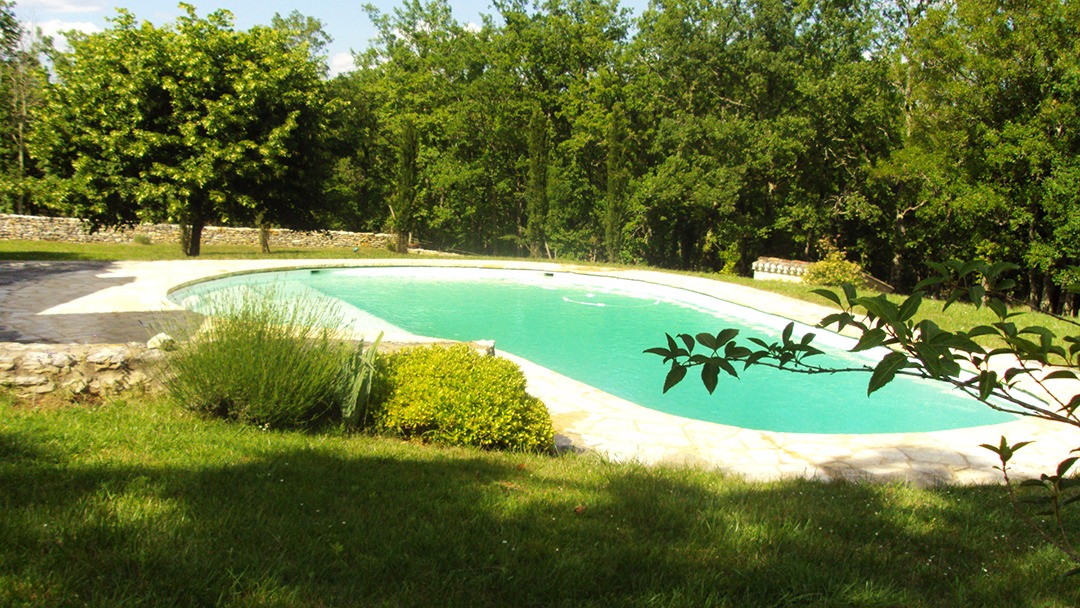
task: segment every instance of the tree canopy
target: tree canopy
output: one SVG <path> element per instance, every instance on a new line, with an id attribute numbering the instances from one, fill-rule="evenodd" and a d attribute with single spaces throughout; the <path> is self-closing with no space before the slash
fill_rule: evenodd
<path id="1" fill-rule="evenodd" d="M 378 35 L 356 58 L 357 70 L 326 81 L 322 24 L 297 12 L 241 33 L 223 11 L 199 19 L 191 8 L 176 24 L 158 29 L 122 11 L 105 33 L 75 36 L 70 54 L 60 54 L 32 159 L 62 194 L 57 210 L 105 224 L 164 218 L 187 223 L 268 221 L 349 229 L 391 229 L 403 226 L 430 246 L 487 254 L 552 256 L 745 273 L 759 255 L 815 261 L 836 250 L 902 290 L 926 277 L 928 260 L 981 258 L 1019 266 L 1017 292 L 1044 309 L 1078 311 L 1080 299 L 1062 288 L 1080 279 L 1080 5 L 1074 0 L 748 0 L 654 0 L 636 20 L 614 0 L 498 0 L 480 25 L 456 21 L 447 0 L 404 0 L 390 12 L 367 8 Z M 400 171 L 401 135 L 409 123 L 415 131 L 414 169 Z M 408 191 L 407 217 L 393 217 Z"/>
<path id="2" fill-rule="evenodd" d="M 71 37 L 72 52 L 55 63 L 57 82 L 51 89 L 33 144 L 37 156 L 51 174 L 63 179 L 61 193 L 64 206 L 98 227 L 168 219 L 190 228 L 185 253 L 199 255 L 201 229 L 209 222 L 237 223 L 253 221 L 256 216 L 286 225 L 309 225 L 320 193 L 327 160 L 321 153 L 326 101 L 319 63 L 312 60 L 307 44 L 298 44 L 285 28 L 256 27 L 244 32 L 233 29 L 231 13 L 219 10 L 201 19 L 192 6 L 185 6 L 186 14 L 173 25 L 157 27 L 121 10 L 105 32 Z"/>

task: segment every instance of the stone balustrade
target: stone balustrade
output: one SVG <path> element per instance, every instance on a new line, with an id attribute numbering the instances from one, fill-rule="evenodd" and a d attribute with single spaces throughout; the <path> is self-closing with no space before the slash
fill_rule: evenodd
<path id="1" fill-rule="evenodd" d="M 807 262 L 768 257 L 762 257 L 755 261 L 752 265 L 754 279 L 765 280 L 779 280 L 793 282 L 801 282 L 803 276 L 812 263 Z"/>

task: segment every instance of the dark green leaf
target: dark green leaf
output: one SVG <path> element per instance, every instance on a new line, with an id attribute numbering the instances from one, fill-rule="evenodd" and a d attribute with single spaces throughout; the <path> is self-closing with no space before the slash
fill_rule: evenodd
<path id="1" fill-rule="evenodd" d="M 835 304 L 839 307 L 843 308 L 843 305 L 839 295 L 832 290 L 822 289 L 815 289 L 810 292 L 825 298 L 829 300 Z"/>
<path id="2" fill-rule="evenodd" d="M 654 354 L 664 357 L 665 362 L 672 358 L 670 350 L 662 347 L 655 347 L 644 350 L 643 353 Z"/>
<path id="3" fill-rule="evenodd" d="M 694 338 L 688 334 L 679 334 L 678 338 L 682 340 L 688 353 L 693 351 L 695 345 Z"/>
<path id="4" fill-rule="evenodd" d="M 980 308 L 983 304 L 983 300 L 986 294 L 985 288 L 981 285 L 976 284 L 970 287 L 968 291 L 968 297 L 970 301 L 976 308 Z"/>
<path id="5" fill-rule="evenodd" d="M 1064 477 L 1068 471 L 1080 458 L 1080 457 L 1069 457 L 1059 463 L 1057 470 L 1058 477 Z"/>
<path id="6" fill-rule="evenodd" d="M 899 324 L 899 309 L 896 305 L 889 301 L 882 295 L 873 297 L 859 298 L 857 303 L 865 308 L 875 317 L 893 325 Z"/>
<path id="7" fill-rule="evenodd" d="M 752 365 L 756 363 L 769 354 L 767 351 L 756 351 L 751 354 L 746 358 L 744 366 L 744 370 L 748 368 Z"/>
<path id="8" fill-rule="evenodd" d="M 998 379 L 996 371 L 983 370 L 979 375 L 979 380 L 978 384 L 979 392 L 979 399 L 985 402 L 998 386 Z"/>
<path id="9" fill-rule="evenodd" d="M 768 349 L 770 348 L 770 345 L 758 338 L 748 338 L 749 341 L 763 348 Z"/>
<path id="10" fill-rule="evenodd" d="M 717 361 L 721 369 L 728 373 L 732 377 L 738 378 L 738 374 L 734 368 L 729 362 L 723 359 L 718 359 Z"/>
<path id="11" fill-rule="evenodd" d="M 841 285 L 848 303 L 848 308 L 852 307 L 858 298 L 856 287 L 848 283 Z"/>
<path id="12" fill-rule="evenodd" d="M 718 348 L 715 337 L 711 334 L 707 332 L 701 332 L 696 335 L 697 342 L 707 349 L 715 351 Z"/>
<path id="13" fill-rule="evenodd" d="M 716 348 L 719 348 L 737 336 L 739 332 L 739 329 L 727 328 L 717 334 L 715 340 L 717 345 Z"/>
<path id="14" fill-rule="evenodd" d="M 922 296 L 921 292 L 916 291 L 904 301 L 899 310 L 899 322 L 905 322 L 912 318 L 917 313 L 921 306 L 922 300 Z"/>
<path id="15" fill-rule="evenodd" d="M 681 382 L 687 373 L 687 368 L 673 363 L 666 377 L 663 389 L 663 393 L 665 393 L 673 387 Z"/>
<path id="16" fill-rule="evenodd" d="M 889 383 L 901 369 L 907 367 L 908 363 L 908 359 L 904 354 L 897 352 L 891 352 L 882 359 L 875 368 L 870 379 L 867 391 L 868 396 L 872 394 Z"/>
<path id="17" fill-rule="evenodd" d="M 993 327 L 983 325 L 979 326 L 975 326 L 965 333 L 971 338 L 973 338 L 985 335 L 998 335 L 999 331 Z"/>
<path id="18" fill-rule="evenodd" d="M 878 328 L 874 328 L 863 333 L 860 337 L 857 343 L 850 351 L 857 352 L 878 347 L 883 345 L 887 336 L 884 330 Z"/>
<path id="19" fill-rule="evenodd" d="M 1009 316 L 1007 308 L 1004 302 L 995 298 L 991 298 L 987 303 L 987 305 L 996 316 L 1000 319 L 1004 319 Z"/>
<path id="20" fill-rule="evenodd" d="M 717 385 L 718 381 L 719 365 L 715 362 L 711 362 L 702 367 L 701 376 L 702 381 L 709 394 L 713 394 Z"/>
<path id="21" fill-rule="evenodd" d="M 728 343 L 725 348 L 725 355 L 728 360 L 741 360 L 749 356 L 752 352 L 749 348 L 738 346 L 733 343 Z"/>

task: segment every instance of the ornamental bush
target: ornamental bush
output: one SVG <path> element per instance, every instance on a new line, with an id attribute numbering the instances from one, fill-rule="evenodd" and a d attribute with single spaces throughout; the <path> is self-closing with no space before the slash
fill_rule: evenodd
<path id="1" fill-rule="evenodd" d="M 827 254 L 825 259 L 810 265 L 803 277 L 803 281 L 807 283 L 824 286 L 840 286 L 844 284 L 863 285 L 865 281 L 861 266 L 854 262 L 848 261 L 842 251 L 834 250 Z"/>
<path id="2" fill-rule="evenodd" d="M 201 413 L 273 428 L 299 428 L 338 417 L 344 401 L 349 398 L 354 379 L 349 375 L 357 366 L 349 364 L 356 356 L 356 346 L 333 339 L 331 328 L 341 322 L 329 303 L 315 300 L 275 298 L 272 294 L 248 292 L 242 295 L 228 294 L 211 303 L 209 320 L 202 329 L 169 355 L 165 385 L 173 400 L 184 408 Z"/>
<path id="3" fill-rule="evenodd" d="M 542 451 L 552 447 L 554 434 L 549 412 L 540 400 L 526 393 L 524 376 L 519 368 L 508 360 L 480 354 L 467 345 L 414 347 L 394 354 L 388 362 L 387 396 L 382 408 L 374 415 L 377 431 L 442 444 L 526 451 Z"/>

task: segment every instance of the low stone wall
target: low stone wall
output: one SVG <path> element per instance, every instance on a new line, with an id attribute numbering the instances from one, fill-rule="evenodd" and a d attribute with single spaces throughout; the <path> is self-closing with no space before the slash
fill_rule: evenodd
<path id="1" fill-rule="evenodd" d="M 57 393 L 68 395 L 100 395 L 113 394 L 135 388 L 149 388 L 162 358 L 162 352 L 137 343 L 88 345 L 80 344 L 38 344 L 0 343 L 0 385 L 14 391 L 19 397 Z"/>
<path id="2" fill-rule="evenodd" d="M 137 236 L 149 238 L 153 242 L 179 242 L 179 227 L 174 224 L 143 224 L 132 228 L 106 229 L 90 234 L 86 222 L 81 219 L 0 214 L 0 239 L 15 240 L 33 240 L 90 243 L 130 243 Z M 270 229 L 270 249 L 277 247 L 374 247 L 387 248 L 393 241 L 394 236 L 380 233 L 361 233 L 341 231 L 296 231 L 284 229 Z M 255 228 L 221 227 L 207 226 L 202 233 L 202 244 L 217 245 L 227 244 L 258 247 L 259 243 L 259 231 Z"/>

